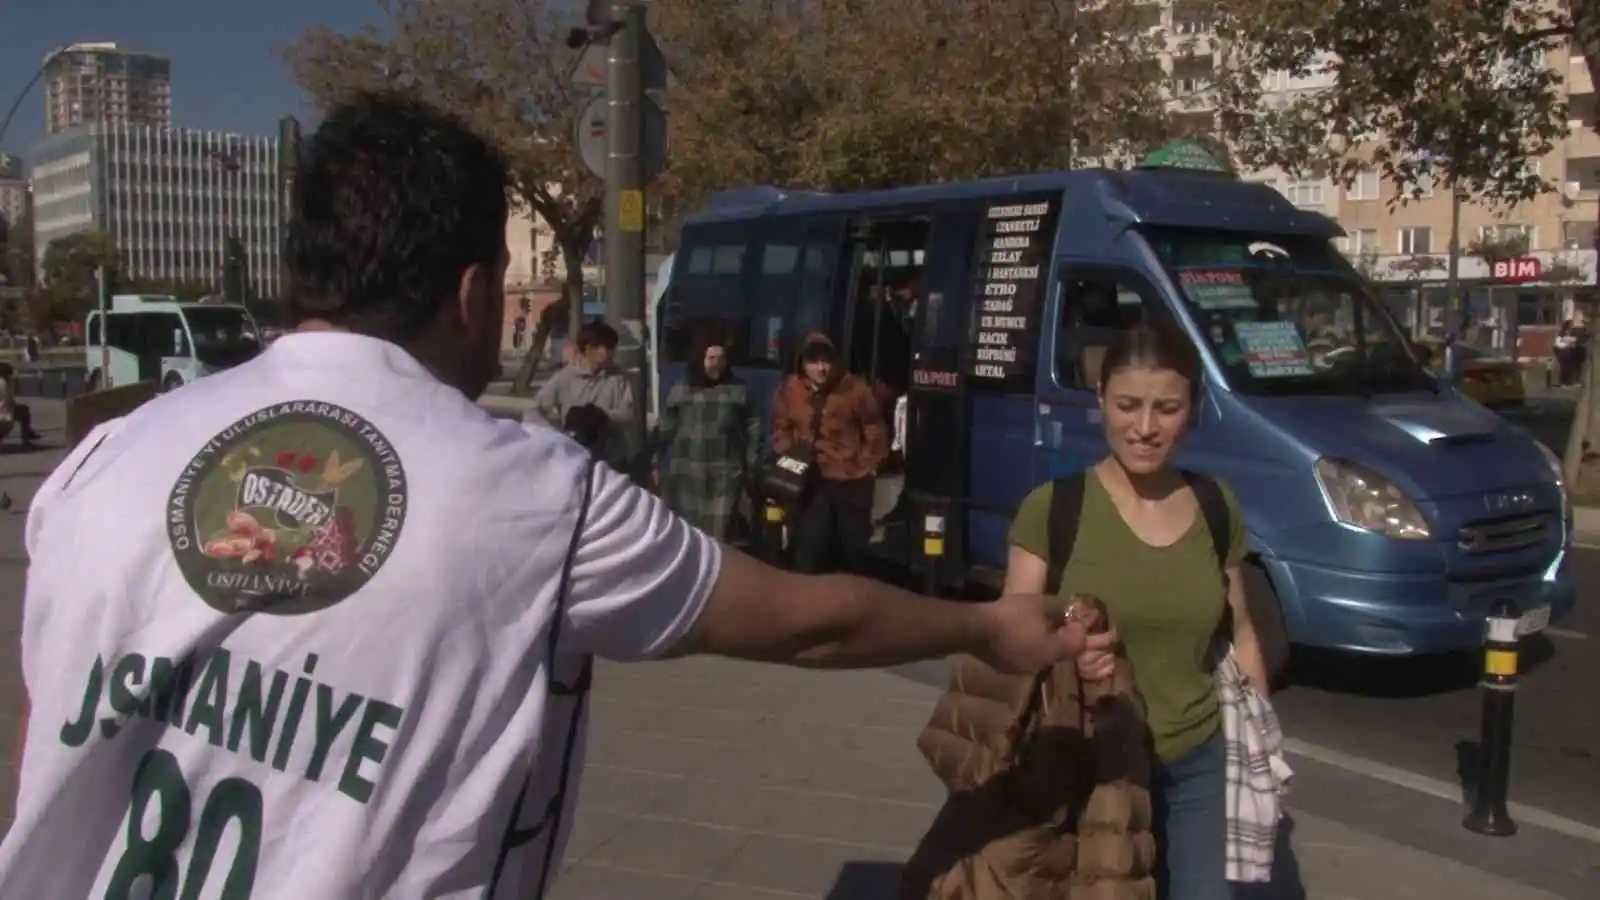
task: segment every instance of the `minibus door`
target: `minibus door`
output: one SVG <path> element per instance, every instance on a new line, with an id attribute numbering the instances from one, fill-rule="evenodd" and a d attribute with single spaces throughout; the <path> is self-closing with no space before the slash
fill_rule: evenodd
<path id="1" fill-rule="evenodd" d="M 942 208 L 931 215 L 925 259 L 912 316 L 911 371 L 907 390 L 894 418 L 904 454 L 905 506 L 912 566 L 923 571 L 925 586 L 949 592 L 959 589 L 966 581 L 967 494 L 970 445 L 969 404 L 961 356 L 971 311 L 972 259 L 982 225 L 983 206 L 975 204 Z"/>

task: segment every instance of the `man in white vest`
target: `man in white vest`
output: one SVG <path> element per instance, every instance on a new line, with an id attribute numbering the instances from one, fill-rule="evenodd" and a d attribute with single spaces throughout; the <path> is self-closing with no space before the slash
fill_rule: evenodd
<path id="1" fill-rule="evenodd" d="M 553 429 L 495 420 L 473 403 L 499 368 L 507 167 L 491 148 L 445 116 L 405 100 L 368 98 L 333 109 L 306 146 L 294 185 L 288 246 L 290 332 L 249 363 L 167 394 L 90 434 L 40 488 L 29 514 L 22 661 L 28 700 L 16 819 L 0 851 L 0 898 L 38 900 L 220 897 L 226 900 L 541 897 L 560 858 L 582 762 L 588 661 L 717 654 L 809 667 L 876 667 L 967 651 L 1009 671 L 1034 671 L 1111 642 L 1029 596 L 982 604 L 942 602 L 850 576 L 806 577 L 775 571 L 706 537 Z"/>

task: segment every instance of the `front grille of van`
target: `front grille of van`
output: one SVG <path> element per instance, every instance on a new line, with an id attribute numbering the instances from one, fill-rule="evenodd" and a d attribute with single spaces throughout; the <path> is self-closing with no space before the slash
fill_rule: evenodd
<path id="1" fill-rule="evenodd" d="M 1485 554 L 1512 551 L 1540 545 L 1550 539 L 1556 526 L 1554 517 L 1547 513 L 1530 514 L 1469 524 L 1459 531 L 1458 546 L 1469 554 Z"/>

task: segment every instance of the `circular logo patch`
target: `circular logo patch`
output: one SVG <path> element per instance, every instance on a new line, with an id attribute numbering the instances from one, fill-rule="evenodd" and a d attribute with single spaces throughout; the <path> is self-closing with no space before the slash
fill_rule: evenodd
<path id="1" fill-rule="evenodd" d="M 312 612 L 339 603 L 360 589 L 384 565 L 399 539 L 407 509 L 407 476 L 392 444 L 366 420 L 339 406 L 302 400 L 273 406 L 245 416 L 209 441 L 188 464 L 170 493 L 167 509 L 168 539 L 185 579 L 207 604 L 223 613 L 254 612 L 288 615 Z"/>

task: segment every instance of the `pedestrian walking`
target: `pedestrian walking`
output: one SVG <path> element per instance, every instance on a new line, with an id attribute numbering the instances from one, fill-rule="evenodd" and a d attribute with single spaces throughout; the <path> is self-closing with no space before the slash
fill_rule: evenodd
<path id="1" fill-rule="evenodd" d="M 1242 571 L 1247 536 L 1237 500 L 1227 485 L 1177 468 L 1176 459 L 1199 403 L 1200 361 L 1196 349 L 1175 326 L 1141 324 L 1122 332 L 1105 353 L 1096 380 L 1110 454 L 1085 471 L 1041 486 L 1024 498 L 1011 527 L 1005 591 L 1056 593 L 1062 607 L 1093 622 L 1106 614 L 1121 636 L 1121 651 L 1094 651 L 1035 676 L 1003 676 L 974 661 L 960 666 L 918 744 L 953 794 L 909 864 L 901 897 L 969 900 L 1021 896 L 1065 900 L 1086 896 L 1133 900 L 1159 895 L 1170 900 L 1230 900 L 1230 881 L 1259 882 L 1269 879 L 1285 779 L 1278 726 L 1267 701 L 1268 673 L 1244 595 Z"/>
<path id="2" fill-rule="evenodd" d="M 20 441 L 24 450 L 31 449 L 39 439 L 39 434 L 33 429 L 31 409 L 27 404 L 17 402 L 15 395 L 15 371 L 9 363 L 0 363 L 0 441 L 14 429 L 18 429 Z"/>
<path id="3" fill-rule="evenodd" d="M 624 472 L 632 451 L 627 442 L 626 426 L 631 420 L 635 399 L 627 375 L 616 368 L 614 362 L 619 336 L 614 328 L 602 322 L 588 322 L 580 330 L 576 339 L 577 355 L 572 362 L 557 371 L 536 394 L 529 414 L 559 427 L 570 410 L 578 406 L 593 405 L 606 413 L 611 423 L 599 452 L 602 459 Z"/>
<path id="4" fill-rule="evenodd" d="M 730 542 L 748 537 L 749 509 L 747 484 L 761 444 L 761 419 L 746 384 L 729 370 L 726 341 L 718 337 L 702 336 L 691 350 L 686 378 L 669 391 L 651 445 L 654 456 L 664 458 L 664 465 L 657 460 L 658 484 L 662 499 L 674 512 L 716 539 Z"/>
<path id="5" fill-rule="evenodd" d="M 968 651 L 1007 671 L 1034 671 L 1111 644 L 1024 595 L 984 604 L 944 602 L 851 576 L 808 578 L 778 571 L 719 544 L 552 428 L 496 420 L 474 403 L 496 374 L 503 328 L 508 168 L 492 147 L 451 119 L 408 98 L 364 98 L 333 106 L 302 148 L 288 209 L 286 317 L 294 329 L 249 362 L 167 394 L 91 431 L 39 488 L 28 511 L 21 658 L 26 697 L 16 814 L 0 850 L 0 897 L 39 899 L 226 896 L 235 900 L 545 896 L 569 833 L 583 757 L 593 657 L 627 662 L 707 653 L 823 668 L 877 667 Z"/>
<path id="6" fill-rule="evenodd" d="M 825 335 L 812 333 L 803 342 L 797 356 L 795 372 L 783 381 L 774 397 L 772 449 L 780 462 L 785 458 L 805 460 L 807 481 L 792 503 L 789 561 L 796 572 L 814 573 L 833 570 L 860 571 L 871 539 L 875 477 L 889 455 L 888 423 L 867 381 L 840 367 L 836 348 Z"/>

